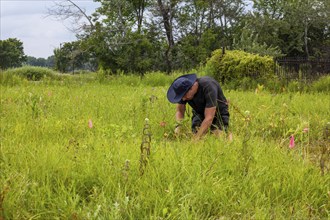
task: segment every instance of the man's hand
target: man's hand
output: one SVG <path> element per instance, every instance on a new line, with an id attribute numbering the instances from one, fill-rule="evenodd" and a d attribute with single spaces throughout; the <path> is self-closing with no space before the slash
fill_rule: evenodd
<path id="1" fill-rule="evenodd" d="M 210 108 L 205 108 L 204 113 L 205 117 L 202 123 L 195 136 L 198 141 L 202 136 L 206 134 L 211 125 L 215 115 L 216 109 L 216 107 L 212 107 Z"/>
<path id="2" fill-rule="evenodd" d="M 181 133 L 181 128 L 182 120 L 183 120 L 186 107 L 185 104 L 177 104 L 176 109 L 176 118 L 177 124 L 176 124 L 174 132 L 176 136 L 180 135 Z"/>
<path id="3" fill-rule="evenodd" d="M 192 138 L 192 141 L 195 142 L 196 142 L 202 139 L 202 137 L 195 134 Z"/>
<path id="4" fill-rule="evenodd" d="M 178 127 L 177 125 L 174 131 L 175 134 L 178 135 L 181 133 L 181 126 L 179 125 Z"/>

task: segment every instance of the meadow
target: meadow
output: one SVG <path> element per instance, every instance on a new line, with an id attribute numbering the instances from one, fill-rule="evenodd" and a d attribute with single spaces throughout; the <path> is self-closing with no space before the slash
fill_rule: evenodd
<path id="1" fill-rule="evenodd" d="M 60 80 L 27 81 L 15 79 L 17 83 L 1 85 L 1 100 L 0 115 L 1 119 L 0 184 L 0 219 L 330 219 L 330 161 L 329 157 L 330 109 L 329 93 L 316 92 L 310 93 L 293 92 L 273 93 L 260 88 L 254 91 L 238 91 L 224 88 L 224 92 L 229 101 L 231 118 L 229 133 L 218 137 L 208 134 L 202 140 L 191 141 L 189 111 L 184 122 L 185 135 L 177 136 L 173 134 L 175 106 L 166 100 L 167 88 L 175 76 L 166 76 L 159 73 L 141 78 L 137 76 L 119 76 L 106 80 L 94 75 L 69 76 Z"/>

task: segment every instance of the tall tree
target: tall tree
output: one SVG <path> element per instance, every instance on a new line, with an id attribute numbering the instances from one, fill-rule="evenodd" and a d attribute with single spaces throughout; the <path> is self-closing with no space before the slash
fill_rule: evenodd
<path id="1" fill-rule="evenodd" d="M 149 1 L 147 0 L 132 0 L 133 9 L 136 17 L 137 23 L 137 33 L 140 34 L 141 34 L 142 27 L 144 18 L 144 15 L 145 11 L 149 4 Z"/>
<path id="2" fill-rule="evenodd" d="M 100 68 L 110 68 L 114 73 L 118 68 L 127 69 L 126 66 L 121 66 L 127 58 L 127 48 L 132 47 L 128 50 L 134 54 L 139 54 L 139 45 L 141 46 L 145 40 L 142 34 L 144 17 L 144 13 L 149 2 L 148 0 L 95 0 L 101 4 L 101 5 L 93 15 L 93 20 L 97 21 L 95 30 L 87 36 L 87 45 L 91 47 L 91 51 L 96 55 Z M 133 53 L 135 47 L 137 51 Z"/>
<path id="3" fill-rule="evenodd" d="M 167 67 L 167 71 L 169 74 L 172 70 L 172 52 L 175 42 L 174 44 L 173 25 L 173 20 L 176 12 L 176 8 L 178 4 L 178 0 L 168 0 L 170 1 L 164 0 L 157 0 L 157 4 L 155 12 L 154 10 L 156 16 L 161 17 L 161 22 L 163 25 L 165 34 L 167 41 L 167 48 L 165 52 L 165 56 Z"/>
<path id="4" fill-rule="evenodd" d="M 20 67 L 25 60 L 26 62 L 26 57 L 24 53 L 23 43 L 19 40 L 15 38 L 9 38 L 6 40 L 0 40 L 0 68 L 5 69 L 12 67 Z"/>

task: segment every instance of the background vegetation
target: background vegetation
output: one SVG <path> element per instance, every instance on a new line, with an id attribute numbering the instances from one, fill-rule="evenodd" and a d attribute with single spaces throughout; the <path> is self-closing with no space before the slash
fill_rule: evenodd
<path id="1" fill-rule="evenodd" d="M 77 40 L 72 42 L 64 42 L 54 50 L 54 55 L 44 60 L 29 58 L 26 62 L 31 65 L 51 65 L 60 72 L 74 72 L 79 69 L 85 69 L 92 70 L 103 69 L 116 74 L 118 70 L 128 73 L 134 73 L 142 75 L 147 72 L 154 71 L 170 72 L 175 71 L 190 70 L 204 64 L 214 50 L 221 48 L 240 50 L 264 56 L 268 55 L 274 57 L 297 57 L 326 59 L 330 57 L 329 18 L 330 5 L 328 0 L 305 0 L 301 1 L 291 0 L 255 0 L 251 1 L 235 0 L 216 1 L 212 0 L 196 0 L 192 1 L 174 0 L 95 0 L 101 4 L 93 14 L 85 14 L 84 9 L 70 0 L 55 2 L 54 7 L 49 9 L 48 14 L 61 20 L 66 19 L 73 21 L 72 29 L 77 35 Z M 7 57 L 11 52 L 2 48 L 0 52 Z M 0 68 L 8 68 L 1 64 Z M 20 59 L 20 63 L 25 61 Z"/>

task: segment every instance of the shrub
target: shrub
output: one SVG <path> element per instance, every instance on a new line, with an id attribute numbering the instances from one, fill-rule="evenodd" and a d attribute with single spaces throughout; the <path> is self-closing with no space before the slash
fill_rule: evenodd
<path id="1" fill-rule="evenodd" d="M 261 56 L 249 53 L 242 51 L 235 50 L 231 51 L 227 51 L 223 55 L 221 48 L 213 52 L 211 58 L 207 61 L 206 65 L 206 69 L 207 73 L 222 83 L 227 82 L 233 80 L 238 80 L 245 77 L 259 79 L 265 79 L 270 77 L 274 77 L 274 62 L 272 58 L 268 56 Z"/>
<path id="2" fill-rule="evenodd" d="M 23 67 L 10 69 L 9 69 L 5 71 L 5 74 L 10 74 L 19 76 L 28 79 L 26 80 L 38 81 L 44 78 L 45 77 L 50 78 L 54 78 L 56 74 L 56 72 L 50 69 L 42 67 L 26 66 Z"/>

